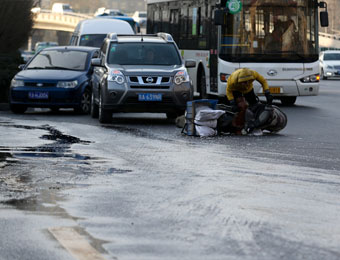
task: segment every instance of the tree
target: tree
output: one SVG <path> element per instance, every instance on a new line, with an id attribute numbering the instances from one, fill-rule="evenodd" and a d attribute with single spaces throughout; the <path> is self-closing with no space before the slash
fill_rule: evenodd
<path id="1" fill-rule="evenodd" d="M 31 32 L 33 24 L 33 17 L 31 11 L 34 1 L 32 0 L 1 0 L 0 9 L 0 53 L 5 53 L 12 52 L 17 50 L 26 43 Z"/>
<path id="2" fill-rule="evenodd" d="M 0 102 L 7 101 L 9 86 L 11 80 L 18 71 L 18 65 L 22 62 L 19 51 L 19 48 L 27 42 L 32 30 L 33 20 L 31 10 L 35 1 L 31 0 L 1 0 L 0 9 Z"/>

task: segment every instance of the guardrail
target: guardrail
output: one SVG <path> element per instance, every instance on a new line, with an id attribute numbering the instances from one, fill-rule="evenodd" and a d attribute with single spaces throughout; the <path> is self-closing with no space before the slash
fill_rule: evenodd
<path id="1" fill-rule="evenodd" d="M 49 10 L 41 10 L 37 12 L 34 12 L 34 22 L 33 27 L 34 29 L 57 30 L 62 31 L 73 32 L 75 28 L 79 21 L 86 19 L 89 19 L 94 17 L 91 15 L 76 13 L 67 12 L 63 13 L 54 13 Z"/>
<path id="2" fill-rule="evenodd" d="M 340 35 L 329 34 L 327 33 L 319 32 L 319 44 L 320 48 L 335 48 L 340 49 Z"/>

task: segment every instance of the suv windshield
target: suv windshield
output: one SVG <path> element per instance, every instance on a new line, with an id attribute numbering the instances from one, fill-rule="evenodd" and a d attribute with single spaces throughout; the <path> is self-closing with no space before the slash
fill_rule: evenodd
<path id="1" fill-rule="evenodd" d="M 83 71 L 86 67 L 86 61 L 89 53 L 83 51 L 63 50 L 43 50 L 33 59 L 27 67 L 27 69 L 55 69 L 76 70 Z"/>
<path id="2" fill-rule="evenodd" d="M 81 46 L 85 46 L 96 47 L 100 48 L 106 36 L 106 34 L 92 34 L 88 35 L 81 35 L 80 41 L 79 44 Z"/>
<path id="3" fill-rule="evenodd" d="M 108 61 L 107 59 L 108 64 L 131 65 L 162 65 L 166 66 L 173 65 L 182 65 L 181 59 L 177 50 L 174 44 L 154 43 L 137 42 L 129 43 L 115 43 L 111 43 L 109 50 Z"/>
<path id="4" fill-rule="evenodd" d="M 324 55 L 324 60 L 340 60 L 340 52 L 339 54 L 337 53 L 327 53 L 325 54 Z"/>

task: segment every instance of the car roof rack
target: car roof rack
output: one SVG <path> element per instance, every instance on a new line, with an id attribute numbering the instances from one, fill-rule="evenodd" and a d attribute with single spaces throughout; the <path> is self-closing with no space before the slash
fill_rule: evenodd
<path id="1" fill-rule="evenodd" d="M 124 37 L 125 36 L 130 37 L 132 36 L 137 37 L 141 37 L 142 42 L 143 41 L 143 37 L 159 37 L 168 42 L 174 42 L 173 38 L 170 34 L 162 32 L 158 32 L 160 33 L 152 34 L 123 34 L 109 33 L 107 36 L 107 38 L 112 39 L 110 40 L 118 41 L 117 37 L 120 36 Z"/>
<path id="2" fill-rule="evenodd" d="M 118 41 L 118 37 L 117 33 L 108 33 L 106 37 L 107 38 L 111 40 L 112 41 Z"/>

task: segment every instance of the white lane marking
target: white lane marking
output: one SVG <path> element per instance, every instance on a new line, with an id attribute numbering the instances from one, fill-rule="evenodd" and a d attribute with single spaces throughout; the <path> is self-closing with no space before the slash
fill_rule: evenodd
<path id="1" fill-rule="evenodd" d="M 82 236 L 72 227 L 54 227 L 48 229 L 49 231 L 70 254 L 75 258 L 79 260 L 106 260 L 97 250 L 92 247 L 86 239 Z"/>

